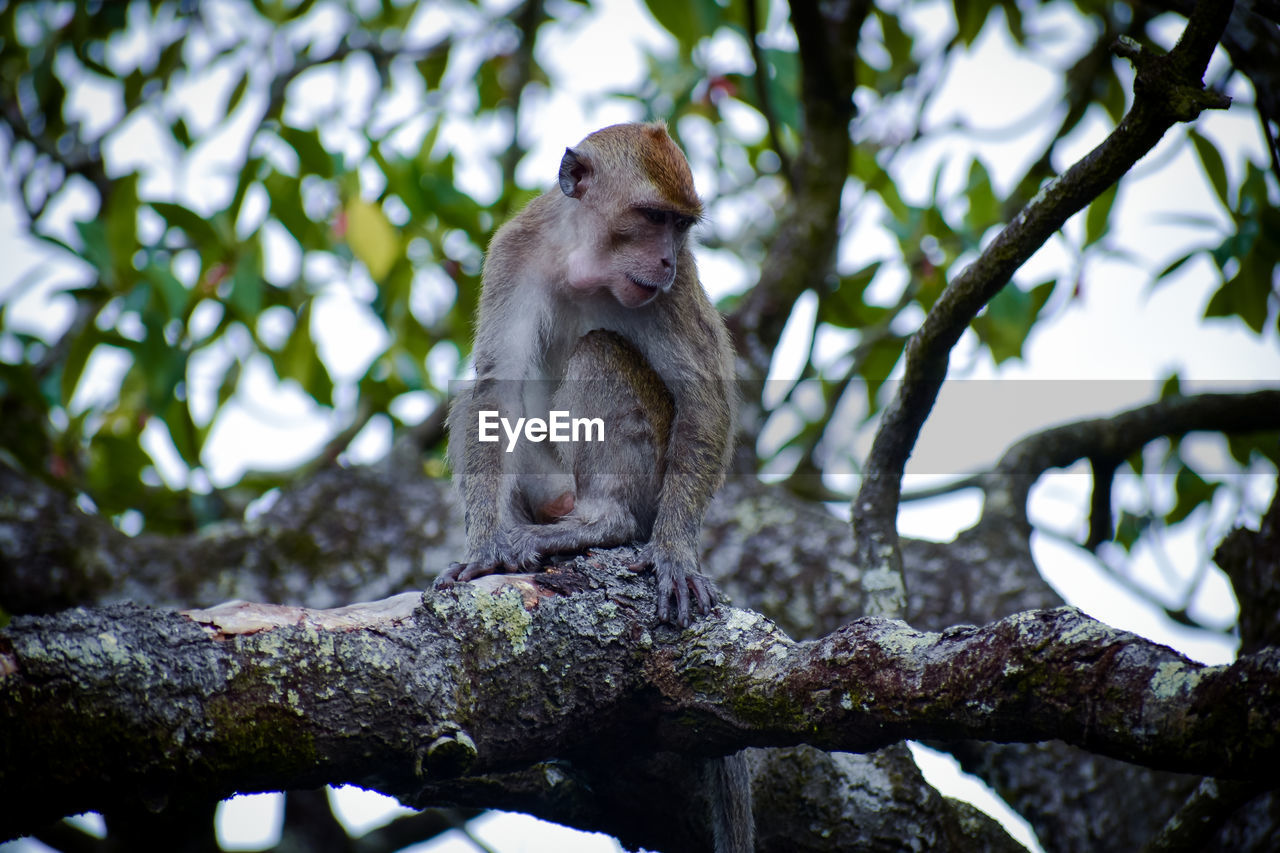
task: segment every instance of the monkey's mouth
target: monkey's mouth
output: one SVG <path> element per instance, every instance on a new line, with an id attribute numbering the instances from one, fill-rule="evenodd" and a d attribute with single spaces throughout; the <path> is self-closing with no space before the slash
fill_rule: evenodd
<path id="1" fill-rule="evenodd" d="M 661 288 L 661 286 L 656 284 L 652 284 L 639 279 L 632 275 L 627 274 L 627 279 L 633 284 L 645 291 L 651 294 L 656 294 Z"/>

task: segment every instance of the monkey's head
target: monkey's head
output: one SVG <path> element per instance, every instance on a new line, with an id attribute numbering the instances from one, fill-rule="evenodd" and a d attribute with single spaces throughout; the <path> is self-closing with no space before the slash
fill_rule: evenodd
<path id="1" fill-rule="evenodd" d="M 586 137 L 578 146 L 566 149 L 559 171 L 559 185 L 565 196 L 577 202 L 574 219 L 579 248 L 570 253 L 568 283 L 571 290 L 585 294 L 607 288 L 621 304 L 631 309 L 645 305 L 674 286 L 679 263 L 691 263 L 686 247 L 688 232 L 701 216 L 702 208 L 686 158 L 661 124 L 621 124 L 604 128 Z"/>

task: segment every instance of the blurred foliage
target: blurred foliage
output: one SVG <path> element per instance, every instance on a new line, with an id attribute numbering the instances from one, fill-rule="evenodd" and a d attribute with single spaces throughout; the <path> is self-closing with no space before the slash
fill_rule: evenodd
<path id="1" fill-rule="evenodd" d="M 447 399 L 447 382 L 467 353 L 483 249 L 493 228 L 551 180 L 547 174 L 520 186 L 514 178 L 534 125 L 555 130 L 551 97 L 569 71 L 534 45 L 575 35 L 597 13 L 589 3 L 512 4 L 225 0 L 221 2 L 19 3 L 0 1 L 0 72 L 6 201 L 20 212 L 27 234 L 61 251 L 60 263 L 40 266 L 0 297 L 0 449 L 131 529 L 182 531 L 240 512 L 248 502 L 302 471 L 250 471 L 233 484 L 209 482 L 207 448 L 220 417 L 245 396 L 244 377 L 263 366 L 325 415 L 332 438 L 303 469 L 332 462 L 376 418 L 407 429 Z M 887 4 L 874 8 L 861 33 L 852 155 L 846 181 L 847 236 L 856 220 L 883 235 L 875 256 L 859 254 L 848 236 L 813 312 L 791 318 L 813 344 L 801 372 L 821 398 L 817 407 L 787 396 L 773 406 L 799 425 L 762 453 L 770 470 L 825 470 L 837 460 L 856 468 L 851 445 L 828 446 L 825 427 L 858 396 L 857 419 L 872 420 L 908 337 L 950 279 L 1064 162 L 1056 149 L 1091 117 L 1116 122 L 1125 109 L 1127 68 L 1106 51 L 1118 33 L 1151 44 L 1150 18 L 1121 3 L 1076 0 L 1077 31 L 1064 34 L 1058 5 L 957 0 L 949 5 Z M 754 281 L 789 188 L 783 165 L 795 161 L 806 134 L 799 96 L 800 66 L 782 3 L 765 0 L 646 0 L 649 14 L 672 38 L 647 54 L 648 74 L 607 100 L 631 105 L 634 118 L 664 117 L 691 154 L 712 213 L 702 241 L 736 260 L 744 281 Z M 1236 318 L 1256 334 L 1275 321 L 1280 232 L 1275 175 L 1252 163 L 1226 165 L 1212 138 L 1179 128 L 1230 222 L 1199 222 L 1209 239 L 1155 278 L 1163 282 L 1196 253 L 1207 253 L 1223 278 L 1204 315 Z M 925 120 L 951 64 L 999 32 L 1026 58 L 1040 60 L 1057 77 L 1023 180 L 1000 187 L 971 142 L 975 129 Z M 1055 279 L 1013 282 L 973 324 L 975 350 L 996 365 L 1019 358 L 1036 325 L 1077 298 L 1079 269 L 1092 254 L 1109 252 L 1108 223 L 1118 202 L 1114 189 L 1091 204 L 1072 243 L 1078 266 Z M 319 338 L 316 316 L 322 301 L 337 295 L 377 334 L 376 352 L 357 376 L 341 375 Z M 24 293 L 42 287 L 73 306 L 40 329 L 11 324 L 6 313 Z M 1183 466 L 1171 522 L 1213 494 L 1213 485 Z M 943 146 L 925 192 L 905 191 L 903 164 Z M 85 377 L 105 352 L 125 367 L 115 379 L 99 372 L 91 394 Z M 493 191 L 464 190 L 459 174 L 479 162 Z M 160 447 L 184 470 L 161 477 Z M 439 460 L 442 440 L 433 432 L 427 458 Z M 753 67 L 751 21 L 761 30 Z M 1128 545 L 1132 524 L 1122 519 L 1119 539 Z"/>

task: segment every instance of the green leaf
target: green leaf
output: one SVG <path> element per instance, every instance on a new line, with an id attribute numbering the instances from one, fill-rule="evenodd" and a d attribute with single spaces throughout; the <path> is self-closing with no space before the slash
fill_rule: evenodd
<path id="1" fill-rule="evenodd" d="M 251 157 L 245 161 L 238 178 L 236 188 L 233 194 L 231 202 L 226 211 L 229 221 L 234 222 L 238 219 L 243 202 L 250 186 L 259 179 L 261 173 L 264 169 L 265 163 L 261 157 Z"/>
<path id="2" fill-rule="evenodd" d="M 189 149 L 192 144 L 192 139 L 188 128 L 184 119 L 180 117 L 171 124 L 170 129 L 176 141 L 185 149 Z"/>
<path id="3" fill-rule="evenodd" d="M 1248 466 L 1257 458 L 1267 459 L 1275 466 L 1280 467 L 1280 432 L 1272 431 L 1242 434 L 1227 433 L 1226 437 L 1229 451 L 1234 460 L 1242 466 Z"/>
<path id="4" fill-rule="evenodd" d="M 1126 97 L 1126 91 L 1111 66 L 1107 66 L 1103 73 L 1102 92 L 1099 100 L 1105 108 L 1113 122 L 1119 123 L 1125 113 Z M 1094 87 L 1096 93 L 1098 87 L 1096 81 Z"/>
<path id="5" fill-rule="evenodd" d="M 169 346 L 163 336 L 164 319 L 154 312 L 148 312 L 143 315 L 146 332 L 144 339 L 134 347 L 136 359 L 134 369 L 140 370 L 144 389 L 146 410 L 151 413 L 163 413 L 171 403 L 178 385 L 184 380 L 188 361 L 188 352 Z"/>
<path id="6" fill-rule="evenodd" d="M 221 410 L 223 406 L 234 394 L 238 387 L 242 374 L 242 363 L 238 360 L 234 360 L 228 367 L 219 386 L 217 394 L 217 410 Z"/>
<path id="7" fill-rule="evenodd" d="M 1143 474 L 1145 467 L 1145 461 L 1142 449 L 1138 449 L 1127 457 L 1126 461 L 1134 473 L 1139 476 Z"/>
<path id="8" fill-rule="evenodd" d="M 862 376 L 867 387 L 868 413 L 873 413 L 879 409 L 878 391 L 891 374 L 906 345 L 906 338 L 895 335 L 878 338 L 871 346 L 863 363 Z"/>
<path id="9" fill-rule="evenodd" d="M 112 266 L 115 271 L 117 284 L 122 287 L 126 287 L 138 278 L 133 263 L 133 257 L 138 247 L 137 228 L 138 197 L 136 192 L 138 180 L 137 172 L 114 180 L 100 216 L 103 222 L 105 239 L 112 259 Z"/>
<path id="10" fill-rule="evenodd" d="M 387 219 L 380 206 L 365 201 L 357 196 L 347 202 L 345 210 L 347 241 L 356 257 L 368 268 L 371 277 L 377 282 L 384 278 L 401 255 L 399 234 Z"/>
<path id="11" fill-rule="evenodd" d="M 847 276 L 842 276 L 835 290 L 821 294 L 817 318 L 819 322 L 842 328 L 858 329 L 869 326 L 882 317 L 887 309 L 877 306 L 868 306 L 862 296 L 882 264 L 879 260 Z"/>
<path id="12" fill-rule="evenodd" d="M 165 220 L 169 227 L 174 227 L 184 231 L 193 245 L 201 247 L 216 246 L 221 243 L 216 230 L 210 223 L 208 219 L 179 204 L 160 201 L 148 201 L 148 205 Z"/>
<path id="13" fill-rule="evenodd" d="M 1184 464 L 1179 469 L 1175 477 L 1175 489 L 1176 499 L 1174 508 L 1165 517 L 1166 524 L 1173 525 L 1184 520 L 1198 507 L 1209 502 L 1221 484 L 1207 482 L 1188 466 Z"/>
<path id="14" fill-rule="evenodd" d="M 102 338 L 94 325 L 90 324 L 81 334 L 72 338 L 61 373 L 61 402 L 64 406 L 70 403 L 89 357 Z"/>
<path id="15" fill-rule="evenodd" d="M 1133 546 L 1150 525 L 1152 520 L 1149 516 L 1141 515 L 1135 515 L 1127 511 L 1122 511 L 1115 528 L 1114 540 L 1127 551 L 1131 551 Z"/>
<path id="16" fill-rule="evenodd" d="M 952 0 L 958 29 L 957 36 L 964 45 L 971 46 L 981 31 L 994 4 L 972 0 Z"/>
<path id="17" fill-rule="evenodd" d="M 1181 396 L 1180 381 L 1179 375 L 1175 372 L 1168 377 L 1162 385 L 1159 395 L 1159 399 L 1162 400 Z"/>
<path id="18" fill-rule="evenodd" d="M 86 474 L 88 490 L 104 514 L 113 515 L 135 504 L 141 497 L 141 484 L 140 479 L 143 468 L 152 465 L 151 459 L 140 447 L 135 433 L 118 435 L 106 430 L 99 430 L 90 441 Z"/>
<path id="19" fill-rule="evenodd" d="M 416 194 L 420 195 L 417 204 L 424 205 L 439 218 L 442 224 L 462 229 L 471 233 L 475 232 L 478 207 L 474 199 L 458 190 L 451 176 L 447 177 L 434 171 L 421 174 L 416 181 Z M 403 199 L 415 196 L 415 189 L 411 186 L 405 186 Z"/>
<path id="20" fill-rule="evenodd" d="M 1189 132 L 1189 136 L 1196 150 L 1206 175 L 1219 199 L 1226 208 L 1230 209 L 1230 202 L 1228 196 L 1228 185 L 1225 167 L 1222 157 L 1216 146 L 1193 128 Z"/>
<path id="21" fill-rule="evenodd" d="M 975 239 L 979 239 L 986 229 L 1001 219 L 1000 204 L 994 193 L 988 173 L 984 165 L 976 157 L 971 164 L 966 192 L 969 207 L 966 222 Z"/>
<path id="22" fill-rule="evenodd" d="M 313 304 L 309 299 L 299 311 L 294 328 L 281 351 L 273 356 L 277 374 L 282 379 L 294 379 L 314 400 L 323 405 L 332 405 L 332 381 L 325 366 L 319 358 L 310 327 L 310 317 Z"/>
<path id="23" fill-rule="evenodd" d="M 143 86 L 147 79 L 140 70 L 134 69 L 123 78 L 123 95 L 126 112 L 131 112 L 139 103 Z"/>
<path id="24" fill-rule="evenodd" d="M 801 71 L 798 53 L 776 49 L 766 49 L 761 52 L 766 65 L 766 83 L 770 96 L 775 118 L 783 127 L 799 131 L 802 121 L 798 94 L 800 85 Z"/>
<path id="25" fill-rule="evenodd" d="M 889 54 L 893 68 L 914 69 L 916 64 L 912 57 L 913 40 L 904 30 L 897 15 L 886 13 L 877 7 L 873 10 L 879 23 L 885 49 Z"/>
<path id="26" fill-rule="evenodd" d="M 1153 284 L 1160 282 L 1178 270 L 1183 265 L 1201 251 L 1197 250 L 1181 256 L 1170 263 L 1159 273 L 1155 277 Z"/>
<path id="27" fill-rule="evenodd" d="M 716 29 L 722 14 L 714 0 L 646 0 L 646 6 L 655 19 L 676 38 L 684 55 L 688 56 L 701 38 L 711 34 Z"/>
<path id="28" fill-rule="evenodd" d="M 271 211 L 284 227 L 304 248 L 321 246 L 323 239 L 323 232 L 306 214 L 301 201 L 301 187 L 299 179 L 274 171 L 261 182 L 267 192 L 270 202 Z"/>
<path id="29" fill-rule="evenodd" d="M 988 347 L 997 365 L 1009 359 L 1021 357 L 1024 343 L 1036 321 L 1040 311 L 1052 292 L 1055 282 L 1051 280 L 1034 287 L 1030 292 L 1024 292 L 1015 286 L 1006 286 L 987 306 L 984 312 L 973 321 L 973 326 L 981 341 Z"/>
<path id="30" fill-rule="evenodd" d="M 83 248 L 79 255 L 98 271 L 103 282 L 110 289 L 115 290 L 116 279 L 113 272 L 112 255 L 108 243 L 104 225 L 101 219 L 75 222 L 75 226 L 83 244 Z"/>
<path id="31" fill-rule="evenodd" d="M 1274 264 L 1269 268 L 1265 266 L 1249 262 L 1253 257 L 1252 253 L 1242 264 L 1238 274 L 1223 284 L 1210 300 L 1205 312 L 1205 318 L 1239 316 L 1254 333 L 1261 334 L 1268 315 L 1268 301 L 1275 269 Z"/>
<path id="32" fill-rule="evenodd" d="M 183 48 L 186 36 L 185 32 L 163 48 L 156 66 L 156 73 L 163 77 L 168 77 L 183 61 Z"/>
<path id="33" fill-rule="evenodd" d="M 259 270 L 251 257 L 242 257 L 238 263 L 232 276 L 231 287 L 227 303 L 238 315 L 242 319 L 252 327 L 252 320 L 261 312 L 263 297 L 262 290 L 263 284 Z"/>
<path id="34" fill-rule="evenodd" d="M 444 73 L 447 67 L 449 51 L 447 42 L 445 48 L 433 50 L 423 59 L 417 62 L 417 67 L 428 90 L 438 89 Z"/>
<path id="35" fill-rule="evenodd" d="M 1020 47 L 1026 45 L 1027 38 L 1022 19 L 1022 11 L 1015 0 L 1002 0 L 1000 5 L 1005 14 L 1007 27 L 1014 40 Z"/>
<path id="36" fill-rule="evenodd" d="M 299 177 L 306 173 L 315 174 L 328 179 L 334 175 L 334 160 L 321 142 L 318 130 L 302 130 L 285 126 L 280 129 L 280 136 L 297 152 L 300 164 Z"/>
<path id="37" fill-rule="evenodd" d="M 167 319 L 181 319 L 185 314 L 189 293 L 180 281 L 167 269 L 152 263 L 146 266 L 143 272 L 145 277 L 159 294 L 161 302 L 166 311 Z"/>
<path id="38" fill-rule="evenodd" d="M 246 92 L 249 81 L 249 76 L 246 70 L 241 75 L 231 92 L 224 110 L 223 115 L 230 117 L 237 107 Z"/>
<path id="39" fill-rule="evenodd" d="M 0 360 L 0 447 L 11 453 L 13 458 L 33 472 L 44 468 L 50 461 L 51 448 L 47 429 L 49 406 L 37 383 L 32 364 L 10 364 Z"/>
<path id="40" fill-rule="evenodd" d="M 1089 204 L 1086 214 L 1084 247 L 1090 246 L 1098 242 L 1106 233 L 1109 216 L 1116 199 L 1119 184 L 1115 182 Z"/>
<path id="41" fill-rule="evenodd" d="M 186 465 L 192 469 L 200 467 L 201 436 L 191 417 L 190 410 L 185 401 L 170 397 L 168 405 L 163 408 L 160 414 L 175 448 Z"/>

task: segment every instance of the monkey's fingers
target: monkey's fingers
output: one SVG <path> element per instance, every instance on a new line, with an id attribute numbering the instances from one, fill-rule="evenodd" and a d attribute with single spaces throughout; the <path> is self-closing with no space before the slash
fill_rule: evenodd
<path id="1" fill-rule="evenodd" d="M 679 570 L 671 562 L 650 556 L 650 551 L 646 548 L 637 560 L 627 565 L 627 569 L 636 573 L 643 573 L 656 569 L 657 581 L 657 616 L 660 622 L 686 627 L 691 623 L 689 616 L 689 595 L 683 577 L 678 585 L 675 577 Z M 671 600 L 674 596 L 676 600 L 677 617 L 674 621 L 671 617 Z"/>
<path id="2" fill-rule="evenodd" d="M 683 577 L 677 578 L 678 568 L 669 563 L 659 562 L 655 565 L 657 572 L 657 616 L 659 621 L 677 625 L 682 628 L 688 627 L 691 623 L 689 608 L 689 591 Z M 676 614 L 673 620 L 671 612 L 671 602 L 674 597 L 676 606 Z"/>
<path id="3" fill-rule="evenodd" d="M 696 598 L 700 612 L 704 615 L 708 615 L 716 604 L 717 594 L 714 586 L 708 577 L 698 572 L 691 572 L 687 578 L 687 583 Z"/>
<path id="4" fill-rule="evenodd" d="M 466 568 L 467 564 L 459 562 L 451 562 L 437 577 L 434 582 L 435 589 L 446 589 L 455 585 L 458 581 L 459 574 Z"/>
<path id="5" fill-rule="evenodd" d="M 515 570 L 503 565 L 502 561 L 481 559 L 461 562 L 452 562 L 440 573 L 435 582 L 435 587 L 439 589 L 445 589 L 460 583 L 468 582 L 477 578 L 492 574 Z"/>
<path id="6" fill-rule="evenodd" d="M 464 565 L 458 575 L 458 582 L 468 582 L 477 578 L 499 573 L 503 573 L 509 570 L 498 562 L 486 561 L 477 561 Z"/>

